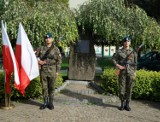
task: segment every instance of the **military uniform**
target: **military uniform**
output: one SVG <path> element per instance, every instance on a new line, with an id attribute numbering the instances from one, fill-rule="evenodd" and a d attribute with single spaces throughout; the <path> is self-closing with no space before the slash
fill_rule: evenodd
<path id="1" fill-rule="evenodd" d="M 60 71 L 61 63 L 62 62 L 61 59 L 61 55 L 59 49 L 55 46 L 53 45 L 52 44 L 53 48 L 49 53 L 45 57 L 44 59 L 44 55 L 46 55 L 47 50 L 48 52 L 49 47 L 45 46 L 40 47 L 37 51 L 36 53 L 37 57 L 41 60 L 45 60 L 46 62 L 45 64 L 41 65 L 40 66 L 40 76 L 42 85 L 42 89 L 44 100 L 44 104 L 48 105 L 52 105 L 53 104 L 54 90 L 54 86 L 56 79 L 56 73 Z"/>
<path id="2" fill-rule="evenodd" d="M 123 49 L 120 49 L 113 55 L 112 60 L 115 65 L 118 64 L 125 67 L 125 69 L 121 70 L 120 69 L 120 73 L 118 77 L 119 89 L 119 94 L 120 100 L 121 100 L 123 105 L 121 106 L 123 110 L 123 108 L 125 103 L 122 102 L 127 101 L 128 103 L 128 105 L 131 99 L 132 92 L 132 88 L 134 84 L 134 80 L 136 76 L 136 69 L 137 59 L 137 55 L 135 51 L 134 52 L 132 48 L 127 49 L 121 48 Z"/>

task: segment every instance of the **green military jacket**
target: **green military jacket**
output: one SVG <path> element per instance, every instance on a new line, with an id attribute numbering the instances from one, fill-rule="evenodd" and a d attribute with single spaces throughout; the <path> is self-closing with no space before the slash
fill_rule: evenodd
<path id="1" fill-rule="evenodd" d="M 123 71 L 122 69 L 120 73 L 127 73 L 131 75 L 134 75 L 135 73 L 135 72 L 137 65 L 137 53 L 131 48 L 127 50 L 128 49 L 121 48 L 123 49 L 119 49 L 112 57 L 112 60 L 115 65 L 118 64 L 126 67 L 125 68 Z"/>
<path id="2" fill-rule="evenodd" d="M 41 74 L 48 75 L 48 76 L 52 75 L 51 76 L 55 75 L 55 73 L 60 71 L 62 61 L 61 54 L 58 48 L 58 46 L 57 48 L 54 44 L 53 46 L 52 44 L 53 48 L 47 55 L 45 55 L 49 48 L 50 47 L 48 47 L 44 45 L 45 46 L 42 46 L 36 50 L 36 55 L 38 59 L 39 57 L 39 59 L 44 61 L 45 59 L 46 63 L 46 64 L 40 66 L 40 70 Z"/>

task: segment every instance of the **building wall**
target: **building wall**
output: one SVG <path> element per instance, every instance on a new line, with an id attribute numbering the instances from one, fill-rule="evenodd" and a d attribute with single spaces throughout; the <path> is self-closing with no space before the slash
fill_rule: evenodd
<path id="1" fill-rule="evenodd" d="M 94 45 L 95 52 L 97 57 L 102 57 L 102 52 L 103 50 L 104 54 L 103 56 L 106 57 L 112 57 L 116 50 L 116 47 L 114 46 L 104 46 L 104 51 L 103 49 L 102 51 L 102 46 L 98 46 Z"/>

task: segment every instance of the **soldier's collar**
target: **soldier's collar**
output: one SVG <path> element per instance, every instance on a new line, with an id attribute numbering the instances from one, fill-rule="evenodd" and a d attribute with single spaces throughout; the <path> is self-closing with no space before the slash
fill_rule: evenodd
<path id="1" fill-rule="evenodd" d="M 132 51 L 134 49 L 131 48 L 127 49 L 123 48 L 124 51 Z"/>

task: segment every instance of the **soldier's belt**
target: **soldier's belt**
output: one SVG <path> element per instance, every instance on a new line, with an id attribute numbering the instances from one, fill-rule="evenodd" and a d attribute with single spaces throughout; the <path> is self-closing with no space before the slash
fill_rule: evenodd
<path id="1" fill-rule="evenodd" d="M 136 66 L 136 64 L 134 63 L 127 63 L 124 65 L 129 66 Z"/>
<path id="2" fill-rule="evenodd" d="M 47 63 L 43 65 L 41 66 L 49 66 L 56 65 L 56 63 Z"/>
<path id="3" fill-rule="evenodd" d="M 134 63 L 120 63 L 120 65 L 127 66 L 125 65 L 132 66 L 136 66 L 138 64 Z"/>

